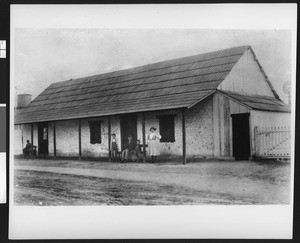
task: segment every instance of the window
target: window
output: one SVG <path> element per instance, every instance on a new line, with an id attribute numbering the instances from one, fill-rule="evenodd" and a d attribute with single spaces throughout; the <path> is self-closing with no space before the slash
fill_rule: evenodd
<path id="1" fill-rule="evenodd" d="M 47 134 L 48 136 L 47 132 L 48 134 L 47 127 L 44 127 L 43 130 L 43 140 L 47 140 Z"/>
<path id="2" fill-rule="evenodd" d="M 98 144 L 96 143 L 100 144 L 101 142 L 101 121 L 91 121 L 89 122 L 90 130 L 90 143 L 93 144 Z"/>
<path id="3" fill-rule="evenodd" d="M 0 58 L 6 58 L 6 41 L 4 40 L 0 40 Z"/>
<path id="4" fill-rule="evenodd" d="M 159 122 L 160 134 L 162 137 L 160 140 L 160 142 L 175 142 L 175 134 L 174 123 L 174 119 L 175 115 L 162 115 L 164 116 L 159 116 Z"/>

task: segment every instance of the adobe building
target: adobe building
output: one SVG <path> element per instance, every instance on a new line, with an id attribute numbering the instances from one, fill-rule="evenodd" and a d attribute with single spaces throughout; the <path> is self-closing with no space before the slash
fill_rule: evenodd
<path id="1" fill-rule="evenodd" d="M 184 163 L 196 158 L 225 158 L 248 159 L 256 156 L 254 132 L 256 126 L 290 126 L 290 107 L 280 100 L 270 81 L 259 62 L 251 46 L 241 46 L 233 48 L 141 66 L 134 68 L 87 77 L 53 83 L 24 108 L 15 111 L 15 154 L 21 154 L 27 140 L 31 141 L 37 148 L 38 154 L 57 157 L 101 158 L 109 159 L 111 133 L 116 133 L 120 151 L 123 143 L 129 134 L 146 146 L 147 142 L 145 136 L 149 131 L 150 127 L 154 126 L 162 136 L 160 160 L 183 160 Z"/>

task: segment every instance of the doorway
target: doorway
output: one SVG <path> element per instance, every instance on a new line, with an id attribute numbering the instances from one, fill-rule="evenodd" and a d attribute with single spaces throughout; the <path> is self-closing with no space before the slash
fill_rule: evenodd
<path id="1" fill-rule="evenodd" d="M 129 135 L 131 135 L 134 142 L 136 142 L 137 138 L 137 116 L 135 115 L 129 114 L 131 115 L 124 115 L 120 117 L 121 129 L 121 147 L 123 151 L 123 144 L 127 142 L 128 136 Z"/>
<path id="2" fill-rule="evenodd" d="M 41 155 L 48 155 L 49 151 L 48 150 L 48 123 L 39 123 L 38 126 L 38 154 Z"/>
<path id="3" fill-rule="evenodd" d="M 240 114 L 233 114 L 231 115 L 232 119 L 232 125 L 233 137 L 232 135 L 233 141 L 233 156 L 234 156 L 236 160 L 248 160 L 250 156 L 250 138 L 249 123 L 249 119 L 250 113 L 242 113 Z"/>

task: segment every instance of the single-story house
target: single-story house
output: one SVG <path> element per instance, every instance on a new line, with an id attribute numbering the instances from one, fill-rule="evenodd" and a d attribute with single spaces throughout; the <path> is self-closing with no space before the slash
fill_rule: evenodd
<path id="1" fill-rule="evenodd" d="M 226 158 L 247 159 L 255 156 L 254 127 L 259 126 L 267 126 L 290 125 L 290 107 L 281 100 L 276 92 L 258 60 L 251 46 L 246 45 L 203 54 L 175 59 L 103 74 L 53 83 L 24 108 L 16 110 L 14 119 L 15 129 L 15 154 L 21 154 L 27 139 L 37 146 L 38 155 L 59 156 L 109 158 L 110 154 L 111 134 L 115 132 L 120 150 L 124 141 L 130 133 L 134 139 L 139 139 L 146 150 L 147 141 L 145 137 L 151 126 L 156 127 L 161 135 L 161 154 L 160 159 L 179 159 L 185 162 L 195 158 Z"/>

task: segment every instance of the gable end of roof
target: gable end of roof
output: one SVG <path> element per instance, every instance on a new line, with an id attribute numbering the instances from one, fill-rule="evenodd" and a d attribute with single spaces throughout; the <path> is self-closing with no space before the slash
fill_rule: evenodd
<path id="1" fill-rule="evenodd" d="M 257 64 L 265 79 L 271 89 L 271 90 L 274 95 L 276 99 L 280 99 L 278 94 L 274 88 L 272 84 L 264 70 L 262 66 L 257 58 L 257 57 L 252 47 L 250 45 L 248 49 L 250 50 L 254 57 L 254 60 Z"/>

